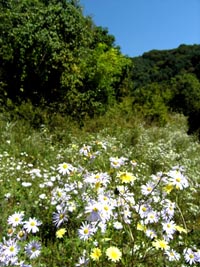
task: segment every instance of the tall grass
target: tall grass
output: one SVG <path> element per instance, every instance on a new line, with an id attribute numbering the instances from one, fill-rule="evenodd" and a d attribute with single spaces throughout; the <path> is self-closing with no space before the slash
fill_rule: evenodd
<path id="1" fill-rule="evenodd" d="M 199 215 L 200 145 L 195 136 L 188 136 L 186 117 L 177 114 L 173 115 L 165 126 L 148 125 L 138 116 L 130 112 L 130 107 L 122 103 L 101 117 L 86 120 L 85 124 L 81 129 L 73 122 L 69 118 L 55 114 L 47 124 L 42 124 L 36 128 L 27 120 L 11 119 L 3 113 L 0 116 L 0 206 L 1 210 L 0 223 L 0 266 L 39 266 L 43 267 L 74 266 L 183 266 L 198 265 L 200 260 L 199 244 L 200 230 L 199 225 L 200 219 Z M 34 219 L 36 225 L 29 232 L 26 227 L 30 219 Z M 166 223 L 170 224 L 172 228 L 171 232 L 165 229 Z M 165 212 L 167 208 L 171 209 L 171 215 Z M 20 217 L 18 225 L 13 218 Z M 38 243 L 35 247 L 31 245 L 33 240 Z"/>

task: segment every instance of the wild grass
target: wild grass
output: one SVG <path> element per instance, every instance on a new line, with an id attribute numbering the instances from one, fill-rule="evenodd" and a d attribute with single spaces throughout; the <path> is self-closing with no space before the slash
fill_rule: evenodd
<path id="1" fill-rule="evenodd" d="M 200 261 L 200 246 L 199 242 L 200 232 L 199 198 L 200 164 L 200 144 L 196 137 L 187 135 L 187 124 L 186 119 L 183 115 L 174 114 L 165 126 L 148 125 L 138 116 L 129 112 L 129 107 L 121 105 L 101 117 L 87 120 L 81 130 L 73 121 L 63 116 L 55 115 L 49 123 L 35 128 L 27 120 L 11 119 L 3 113 L 0 116 L 0 206 L 1 210 L 0 223 L 0 266 L 33 266 L 37 267 L 82 266 L 135 266 L 139 267 L 152 266 L 197 266 Z M 30 242 L 34 240 L 36 245 Z M 34 220 L 31 225 L 30 219 Z"/>

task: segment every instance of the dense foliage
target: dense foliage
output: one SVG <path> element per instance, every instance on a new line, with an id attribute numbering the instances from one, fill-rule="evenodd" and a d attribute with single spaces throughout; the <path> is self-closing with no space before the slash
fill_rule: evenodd
<path id="1" fill-rule="evenodd" d="M 96 113 L 104 112 L 109 104 L 115 100 L 117 90 L 114 88 L 122 82 L 122 73 L 127 67 L 129 60 L 124 57 L 120 52 L 119 48 L 114 46 L 114 36 L 108 34 L 107 30 L 101 27 L 96 27 L 90 17 L 84 17 L 78 1 L 63 1 L 51 0 L 47 1 L 37 0 L 25 0 L 19 1 L 5 0 L 0 2 L 0 18 L 1 22 L 0 29 L 1 36 L 0 41 L 0 59 L 1 63 L 0 70 L 0 95 L 2 103 L 9 99 L 16 104 L 20 104 L 24 101 L 28 100 L 34 105 L 52 105 L 56 106 L 56 111 L 60 110 L 75 117 L 81 118 L 88 114 L 92 116 Z"/>
<path id="2" fill-rule="evenodd" d="M 143 86 L 148 83 L 156 82 L 169 81 L 173 77 L 179 74 L 190 73 L 194 74 L 200 80 L 200 45 L 180 45 L 179 47 L 174 49 L 168 50 L 152 50 L 143 54 L 143 55 L 139 57 L 133 58 L 134 66 L 131 78 L 135 81 L 134 85 L 134 89 L 138 87 Z"/>
<path id="3" fill-rule="evenodd" d="M 155 50 L 145 53 L 141 56 L 131 59 L 123 55 L 115 44 L 115 37 L 109 34 L 108 29 L 95 25 L 91 17 L 85 17 L 80 4 L 78 0 L 24 0 L 20 1 L 8 0 L 0 0 L 0 7 L 0 59 L 1 63 L 0 70 L 0 98 L 1 106 L 14 109 L 14 113 L 33 121 L 36 127 L 45 122 L 43 115 L 38 112 L 39 108 L 48 109 L 52 113 L 57 112 L 70 115 L 82 125 L 85 118 L 103 114 L 112 105 L 126 97 L 131 98 L 133 109 L 150 122 L 156 121 L 162 124 L 167 122 L 170 112 L 182 113 L 187 116 L 190 127 L 189 132 L 199 131 L 200 127 L 200 45 L 180 45 L 177 49 L 159 51 Z"/>
<path id="4" fill-rule="evenodd" d="M 134 106 L 141 108 L 145 116 L 151 119 L 157 119 L 162 122 L 166 120 L 167 115 L 169 111 L 173 111 L 182 113 L 189 117 L 190 133 L 200 128 L 200 45 L 180 45 L 178 48 L 170 50 L 155 50 L 145 53 L 141 56 L 132 59 L 133 63 L 133 67 L 129 77 L 133 82 L 131 93 L 134 99 Z"/>

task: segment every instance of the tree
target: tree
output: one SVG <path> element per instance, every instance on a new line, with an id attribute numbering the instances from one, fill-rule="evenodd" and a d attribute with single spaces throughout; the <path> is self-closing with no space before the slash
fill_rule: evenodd
<path id="1" fill-rule="evenodd" d="M 116 101 L 117 93 L 116 83 L 120 80 L 124 68 L 125 68 L 130 64 L 130 60 L 121 54 L 118 49 L 113 47 L 109 48 L 105 43 L 99 43 L 97 47 L 91 51 L 88 55 L 86 60 L 82 61 L 82 63 L 79 70 L 82 75 L 82 79 L 75 89 L 68 92 L 66 96 L 67 108 L 70 109 L 75 117 L 83 117 L 87 114 L 92 117 L 96 114 L 100 114 L 104 113 L 107 109 L 109 105 L 111 105 Z"/>
<path id="2" fill-rule="evenodd" d="M 0 45 L 0 59 L 2 63 L 0 67 L 1 90 L 6 96 L 16 103 L 30 100 L 34 105 L 49 104 L 53 103 L 64 112 L 79 118 L 88 115 L 92 116 L 106 110 L 107 106 L 115 100 L 117 92 L 117 87 L 122 79 L 122 73 L 129 61 L 128 59 L 121 54 L 119 48 L 114 46 L 114 36 L 108 34 L 108 30 L 101 27 L 97 27 L 93 22 L 90 17 L 84 17 L 82 11 L 79 1 L 66 0 L 23 0 L 19 1 L 9 0 L 4 0 L 1 5 L 1 11 L 0 15 L 1 23 L 0 28 L 1 34 Z"/>
<path id="3" fill-rule="evenodd" d="M 73 67 L 85 52 L 83 51 L 91 37 L 87 30 L 86 20 L 77 8 L 65 1 L 49 1 L 47 6 L 41 1 L 31 0 L 29 1 L 23 0 L 19 2 L 13 1 L 9 1 L 9 7 L 3 7 L 1 14 L 1 29 L 2 35 L 1 39 L 0 58 L 3 63 L 1 67 L 1 78 L 4 82 L 8 97 L 14 100 L 18 99 L 22 100 L 28 98 L 35 103 L 39 103 L 42 98 L 49 102 L 60 98 L 62 94 L 61 89 L 62 80 L 64 72 L 68 71 L 68 79 L 70 83 L 67 87 L 72 87 L 76 84 L 78 77 L 74 78 Z"/>
<path id="4" fill-rule="evenodd" d="M 173 94 L 173 97 L 170 103 L 170 104 L 174 111 L 180 112 L 187 116 L 188 117 L 189 127 L 189 132 L 191 133 L 199 129 L 200 129 L 200 82 L 194 74 L 185 73 L 185 74 L 175 76 L 171 81 L 171 86 Z"/>
<path id="5" fill-rule="evenodd" d="M 184 74 L 180 74 L 171 79 L 171 86 L 173 94 L 173 98 L 171 102 L 171 106 L 172 106 L 174 110 L 184 113 L 187 116 L 194 112 L 198 112 L 200 109 L 200 83 L 196 76 L 193 74 L 186 73 Z"/>
<path id="6" fill-rule="evenodd" d="M 163 124 L 167 122 L 169 109 L 168 103 L 172 97 L 171 92 L 167 85 L 163 83 L 163 84 L 156 83 L 152 83 L 145 86 L 138 88 L 134 91 L 133 98 L 133 109 L 138 112 L 139 112 L 149 121 L 160 122 L 158 123 Z"/>

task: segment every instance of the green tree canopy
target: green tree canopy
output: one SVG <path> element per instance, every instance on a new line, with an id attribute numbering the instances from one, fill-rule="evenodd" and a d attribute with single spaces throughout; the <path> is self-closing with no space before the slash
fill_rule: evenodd
<path id="1" fill-rule="evenodd" d="M 4 82 L 8 96 L 12 99 L 16 98 L 25 99 L 29 98 L 33 101 L 37 102 L 42 98 L 48 101 L 59 98 L 60 94 L 59 90 L 62 82 L 62 75 L 64 71 L 68 70 L 70 83 L 68 86 L 75 86 L 77 81 L 74 79 L 73 66 L 80 58 L 84 56 L 84 50 L 91 38 L 91 31 L 87 28 L 87 24 L 79 9 L 70 4 L 66 1 L 51 1 L 24 0 L 20 1 L 6 1 L 10 4 L 5 8 L 1 8 L 1 39 L 0 58 L 3 63 L 1 67 L 1 78 Z M 48 6 L 44 3 L 48 1 Z"/>
<path id="2" fill-rule="evenodd" d="M 0 29 L 1 34 L 0 41 L 0 60 L 2 63 L 0 67 L 1 91 L 1 97 L 5 96 L 15 102 L 27 101 L 29 99 L 33 104 L 50 103 L 57 103 L 66 112 L 70 113 L 94 114 L 97 110 L 97 113 L 106 108 L 106 105 L 112 102 L 115 97 L 115 90 L 114 86 L 120 81 L 120 76 L 122 71 L 129 62 L 120 52 L 119 48 L 114 45 L 114 36 L 108 34 L 108 30 L 95 25 L 90 17 L 84 17 L 79 1 L 39 0 L 23 0 L 19 1 L 9 0 L 3 0 L 0 5 L 0 18 L 1 22 Z"/>
<path id="3" fill-rule="evenodd" d="M 171 87 L 174 95 L 172 101 L 171 100 L 171 105 L 175 111 L 178 111 L 183 113 L 188 116 L 189 115 L 193 113 L 198 112 L 200 111 L 200 82 L 194 74 L 186 73 L 184 74 L 180 74 L 171 79 Z"/>
<path id="4" fill-rule="evenodd" d="M 180 45 L 177 49 L 167 50 L 153 50 L 142 55 L 141 57 L 133 58 L 134 67 L 131 68 L 131 72 L 129 77 L 133 82 L 133 86 L 131 89 L 131 94 L 134 98 L 134 107 L 139 106 L 143 113 L 154 116 L 162 117 L 163 111 L 167 110 L 182 113 L 188 117 L 189 127 L 189 132 L 192 132 L 200 127 L 200 81 L 199 77 L 200 63 L 200 45 Z"/>

